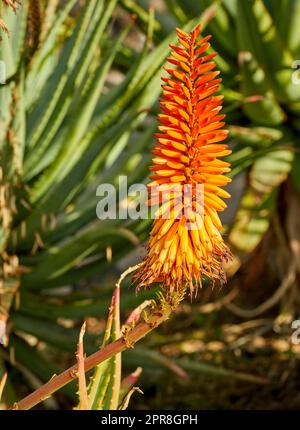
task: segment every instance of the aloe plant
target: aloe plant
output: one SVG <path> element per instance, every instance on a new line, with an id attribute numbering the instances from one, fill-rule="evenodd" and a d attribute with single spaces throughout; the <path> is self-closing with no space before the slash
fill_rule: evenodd
<path id="1" fill-rule="evenodd" d="M 70 0 L 61 8 L 58 1 L 50 1 L 45 8 L 42 2 L 23 1 L 15 12 L 7 7 L 2 13 L 10 33 L 9 37 L 4 36 L 0 46 L 0 60 L 6 64 L 6 83 L 0 86 L 1 107 L 0 118 L 1 175 L 0 278 L 0 329 L 1 341 L 5 346 L 0 348 L 0 377 L 13 362 L 15 371 L 9 373 L 4 392 L 5 402 L 11 405 L 17 400 L 20 380 L 31 390 L 63 369 L 49 358 L 59 352 L 60 358 L 64 353 L 73 354 L 78 336 L 77 324 L 84 318 L 105 315 L 109 303 L 116 270 L 121 259 L 146 239 L 150 220 L 98 220 L 96 216 L 97 188 L 100 183 L 111 183 L 117 186 L 119 175 L 127 175 L 129 185 L 148 181 L 150 150 L 156 125 L 153 115 L 160 92 L 161 67 L 169 51 L 169 44 L 176 40 L 175 32 L 167 36 L 155 47 L 150 50 L 155 22 L 153 15 L 147 13 L 148 25 L 143 49 L 137 51 L 127 45 L 126 36 L 134 24 L 129 25 L 118 36 L 111 30 L 118 0 L 85 1 L 80 7 L 75 0 Z M 146 298 L 153 297 L 154 292 L 141 291 L 137 298 L 132 291 L 122 297 L 122 309 L 133 309 Z M 97 350 L 99 337 L 88 333 L 85 336 L 85 351 L 90 354 Z M 71 384 L 63 388 L 65 394 L 75 401 L 76 386 Z M 118 82 L 113 82 L 113 70 L 118 70 L 121 77 Z M 155 360 L 161 367 L 169 368 L 163 359 Z M 186 24 L 186 29 L 191 28 L 194 22 Z M 36 19 L 38 28 L 32 28 Z"/>
<path id="2" fill-rule="evenodd" d="M 128 184 L 145 181 L 147 177 L 148 152 L 144 152 L 152 138 L 153 122 L 145 123 L 147 112 L 155 103 L 159 94 L 160 68 L 174 34 L 149 53 L 148 47 L 151 37 L 151 21 L 143 49 L 139 52 L 133 52 L 134 62 L 123 72 L 119 83 L 111 82 L 111 72 L 118 63 L 118 56 L 126 47 L 125 37 L 129 30 L 128 26 L 116 37 L 112 32 L 112 17 L 118 1 L 88 1 L 81 7 L 74 8 L 76 0 L 69 0 L 63 8 L 51 1 L 46 8 L 34 1 L 34 7 L 39 6 L 39 39 L 30 44 L 33 2 L 23 1 L 16 14 L 6 7 L 2 15 L 10 31 L 11 37 L 4 37 L 0 47 L 0 59 L 6 64 L 6 84 L 0 87 L 1 107 L 1 226 L 0 313 L 2 342 L 15 349 L 15 361 L 27 367 L 43 381 L 51 375 L 53 368 L 39 352 L 39 366 L 33 366 L 28 351 L 27 335 L 31 335 L 47 344 L 65 351 L 73 351 L 77 334 L 75 329 L 63 327 L 60 320 L 71 319 L 75 322 L 87 315 L 97 315 L 108 306 L 111 284 L 107 275 L 117 261 L 145 237 L 149 221 L 106 220 L 101 221 L 96 218 L 97 190 L 98 184 L 108 182 L 117 184 L 119 175 L 128 175 Z M 69 287 L 85 283 L 97 274 L 101 280 L 101 288 L 79 292 Z M 90 351 L 96 348 L 94 338 L 90 338 Z M 112 250 L 112 258 L 107 262 L 107 249 Z M 129 306 L 138 299 L 129 297 Z"/>
<path id="3" fill-rule="evenodd" d="M 8 351 L 12 351 L 21 373 L 24 366 L 30 373 L 44 382 L 60 370 L 46 355 L 52 349 L 73 353 L 78 334 L 76 325 L 84 316 L 100 316 L 105 312 L 111 296 L 111 276 L 121 258 L 145 239 L 149 225 L 148 221 L 97 220 L 95 210 L 97 202 L 96 189 L 100 183 L 108 182 L 116 184 L 119 175 L 126 174 L 130 183 L 147 181 L 150 146 L 155 125 L 152 114 L 159 94 L 160 68 L 169 51 L 168 44 L 176 38 L 173 31 L 178 23 L 191 28 L 190 20 L 201 21 L 205 24 L 204 33 L 212 33 L 219 56 L 215 59 L 223 77 L 222 86 L 234 153 L 230 158 L 233 177 L 245 171 L 249 172 L 245 192 L 229 236 L 232 245 L 242 253 L 252 251 L 266 232 L 277 203 L 279 188 L 290 174 L 299 188 L 299 159 L 294 153 L 298 146 L 300 86 L 293 83 L 293 63 L 300 55 L 299 0 L 283 0 L 278 8 L 269 1 L 228 0 L 218 1 L 165 0 L 168 14 L 148 12 L 148 2 L 141 0 L 90 0 L 75 8 L 76 0 L 68 0 L 63 8 L 54 0 L 48 2 L 46 8 L 43 2 L 24 0 L 16 13 L 9 8 L 1 8 L 1 18 L 10 32 L 10 38 L 3 34 L 0 44 L 0 59 L 6 65 L 6 84 L 0 86 L 0 157 L 0 337 L 9 347 L 0 349 L 0 376 L 4 374 L 10 359 Z M 126 42 L 127 27 L 118 37 L 112 30 L 114 15 L 117 3 L 137 16 L 137 22 L 146 34 L 144 48 L 140 51 L 133 50 Z M 149 293 L 141 293 L 138 299 L 128 294 L 121 300 L 124 307 L 132 308 Z M 4 394 L 11 405 L 16 399 L 15 388 L 8 377 Z M 85 335 L 85 351 L 93 353 L 98 342 L 93 335 Z M 120 82 L 111 82 L 113 69 L 119 69 L 122 78 Z M 87 283 L 96 276 L 100 288 L 91 288 Z M 65 386 L 65 393 L 74 399 L 74 387 Z M 32 386 L 32 378 L 23 372 L 24 377 Z M 146 352 L 141 349 L 140 353 L 144 361 Z M 155 46 L 149 50 L 152 40 Z"/>

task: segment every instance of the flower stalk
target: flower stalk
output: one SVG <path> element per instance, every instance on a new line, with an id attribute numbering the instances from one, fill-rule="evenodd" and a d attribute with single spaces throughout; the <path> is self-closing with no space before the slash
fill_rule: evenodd
<path id="1" fill-rule="evenodd" d="M 110 358 L 116 354 L 120 353 L 133 346 L 154 329 L 169 318 L 171 311 L 171 307 L 169 312 L 165 311 L 163 312 L 159 308 L 152 313 L 148 320 L 138 324 L 119 339 L 91 355 L 85 359 L 85 373 L 99 364 Z M 22 410 L 27 410 L 32 408 L 36 405 L 45 400 L 54 393 L 61 388 L 76 378 L 78 374 L 78 365 L 75 364 L 60 374 L 55 376 L 49 381 L 41 387 L 20 401 L 14 404 L 13 409 Z"/>
<path id="2" fill-rule="evenodd" d="M 126 325 L 127 329 L 121 337 L 115 341 L 100 349 L 100 350 L 89 356 L 84 361 L 84 371 L 87 372 L 106 360 L 130 348 L 133 348 L 136 343 L 169 318 L 171 314 L 178 306 L 184 297 L 184 291 L 181 291 L 181 294 L 175 294 L 171 300 L 166 300 L 163 295 L 159 295 L 159 300 L 156 302 L 151 302 L 151 309 L 143 314 L 143 320 L 130 328 Z M 73 380 L 78 378 L 79 374 L 78 369 L 78 362 L 58 375 L 54 375 L 48 382 L 36 390 L 20 401 L 14 404 L 12 409 L 21 410 L 27 410 L 32 408 L 49 397 L 58 390 Z M 133 268 L 129 268 L 121 275 L 120 279 L 116 285 L 120 287 L 121 281 L 125 278 L 124 274 L 128 274 L 139 266 Z"/>

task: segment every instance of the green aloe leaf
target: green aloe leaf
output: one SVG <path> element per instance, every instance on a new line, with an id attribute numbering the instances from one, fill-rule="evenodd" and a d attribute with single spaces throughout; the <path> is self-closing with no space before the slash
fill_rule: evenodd
<path id="1" fill-rule="evenodd" d="M 234 27 L 225 7 L 221 4 L 223 3 L 217 1 L 213 2 L 210 0 L 204 0 L 202 3 L 203 7 L 209 7 L 215 4 L 215 13 L 213 19 L 209 22 L 208 26 L 207 31 L 213 35 L 215 43 L 220 46 L 219 50 L 222 55 L 225 50 L 229 54 L 235 57 L 237 53 L 237 41 Z"/>
<path id="2" fill-rule="evenodd" d="M 35 101 L 36 102 L 41 94 L 42 89 L 52 74 L 59 61 L 60 55 L 60 45 L 58 41 L 63 31 L 63 27 L 67 27 L 67 22 L 66 21 L 77 0 L 68 0 L 63 9 L 58 11 L 54 16 L 54 21 L 51 25 L 47 21 L 47 26 L 50 25 L 50 28 L 43 37 L 38 50 L 34 53 L 34 60 L 28 73 L 26 79 L 26 108 L 30 111 Z"/>
<path id="3" fill-rule="evenodd" d="M 33 316 L 37 318 L 42 318 L 47 314 L 47 319 L 55 321 L 59 318 L 74 319 L 84 318 L 88 316 L 95 317 L 105 314 L 110 302 L 110 298 L 108 293 L 103 292 L 103 287 L 100 292 L 95 297 L 89 289 L 87 292 L 87 296 L 81 299 L 78 297 L 70 297 L 69 302 L 64 297 L 63 301 L 59 296 L 52 294 L 48 297 L 38 297 L 34 294 L 26 292 L 21 292 L 20 303 L 20 312 L 25 315 L 29 316 Z M 141 291 L 137 297 L 131 288 L 128 293 L 124 294 L 122 298 L 122 308 L 125 310 L 130 310 L 137 307 L 140 301 L 148 299 L 152 297 L 156 290 L 151 292 L 147 291 Z M 110 290 L 111 292 L 111 284 L 109 284 Z"/>
<path id="4" fill-rule="evenodd" d="M 267 155 L 259 157 L 254 163 L 250 173 L 250 185 L 244 194 L 233 226 L 229 235 L 229 240 L 236 250 L 245 253 L 251 252 L 260 242 L 263 236 L 269 227 L 270 221 L 275 205 L 278 187 L 287 177 L 292 168 L 294 153 L 290 150 L 281 149 L 269 151 Z"/>
<path id="5" fill-rule="evenodd" d="M 285 115 L 279 104 L 277 102 L 275 96 L 267 82 L 264 70 L 260 68 L 250 52 L 242 52 L 239 57 L 241 66 L 242 81 L 241 86 L 242 93 L 245 98 L 250 97 L 257 97 L 256 101 L 252 101 L 244 104 L 243 109 L 248 117 L 257 124 L 262 125 L 272 126 L 280 124 L 284 120 Z"/>
<path id="6" fill-rule="evenodd" d="M 33 191 L 32 199 L 34 203 L 37 199 L 41 198 L 51 185 L 62 179 L 68 172 L 68 164 L 70 169 L 74 164 L 74 161 L 81 157 L 89 141 L 88 139 L 84 139 L 85 135 L 88 134 L 88 129 L 90 122 L 98 101 L 102 92 L 106 77 L 109 71 L 118 49 L 127 32 L 127 28 L 122 34 L 112 50 L 94 72 L 94 76 L 87 93 L 81 103 L 80 108 L 74 118 L 69 120 L 68 132 L 64 136 L 64 141 L 68 143 L 61 150 L 52 168 L 46 174 L 44 178 L 39 180 L 37 189 Z M 37 163 L 37 158 L 41 155 L 38 150 L 34 152 L 33 164 Z"/>
<path id="7" fill-rule="evenodd" d="M 279 34 L 270 14 L 262 0 L 255 0 L 250 2 L 247 0 L 242 0 L 238 2 L 238 15 L 237 20 L 239 47 L 241 51 L 250 51 L 256 59 L 259 67 L 263 68 L 267 79 L 279 100 L 284 102 L 300 100 L 300 86 L 295 85 L 291 79 L 293 70 L 291 68 L 293 57 L 281 40 Z"/>
<path id="8" fill-rule="evenodd" d="M 25 289 L 28 285 L 31 289 L 40 288 L 42 279 L 44 279 L 45 286 L 47 281 L 48 280 L 55 279 L 81 262 L 86 257 L 99 247 L 98 243 L 105 237 L 109 237 L 111 241 L 114 236 L 119 237 L 125 237 L 130 243 L 133 239 L 132 233 L 124 228 L 118 228 L 113 226 L 113 221 L 109 222 L 99 221 L 95 226 L 68 240 L 59 247 L 54 247 L 49 249 L 41 260 L 40 264 L 37 264 L 31 272 L 23 276 L 23 286 Z M 44 276 L 46 272 L 49 276 Z"/>
<path id="9" fill-rule="evenodd" d="M 231 230 L 229 236 L 229 243 L 238 251 L 242 253 L 247 253 L 252 252 L 259 243 L 269 227 L 271 215 L 274 208 L 276 193 L 274 192 L 267 194 L 261 195 L 250 188 L 244 193 L 238 212 L 237 212 L 234 225 Z"/>
<path id="10" fill-rule="evenodd" d="M 293 162 L 291 176 L 294 184 L 295 186 L 298 190 L 300 193 L 300 157 L 298 153 L 296 153 Z"/>
<path id="11" fill-rule="evenodd" d="M 300 34 L 299 30 L 300 12 L 300 2 L 297 0 L 282 0 L 276 3 L 276 7 L 273 8 L 272 13 L 274 20 L 282 41 L 284 45 L 288 48 L 291 53 L 295 55 L 295 59 L 300 57 L 296 56 L 300 54 Z"/>
<path id="12" fill-rule="evenodd" d="M 40 351 L 36 348 L 32 348 L 25 340 L 20 337 L 16 335 L 12 335 L 10 341 L 14 348 L 15 355 L 16 361 L 26 368 L 37 375 L 42 381 L 46 382 L 51 379 L 54 374 L 59 374 L 63 369 L 60 367 L 55 365 L 51 362 L 47 356 L 47 350 Z M 75 381 L 65 386 L 61 389 L 63 393 L 67 395 L 70 399 L 75 400 L 77 395 L 75 394 L 76 388 Z M 13 405 L 13 402 L 8 403 Z"/>
<path id="13" fill-rule="evenodd" d="M 119 404 L 121 383 L 121 356 L 120 352 L 96 367 L 88 389 L 88 400 L 90 408 L 94 410 L 116 410 Z M 121 336 L 120 321 L 120 287 L 118 284 L 114 291 L 110 308 L 102 347 L 116 340 Z"/>
<path id="14" fill-rule="evenodd" d="M 273 151 L 255 161 L 250 174 L 250 182 L 253 188 L 259 192 L 266 193 L 271 192 L 273 189 L 278 187 L 287 177 L 291 170 L 294 156 L 294 152 L 290 149 Z"/>
<path id="15" fill-rule="evenodd" d="M 45 318 L 35 318 L 24 315 L 20 313 L 15 313 L 11 315 L 11 320 L 17 333 L 29 333 L 38 339 L 46 342 L 56 348 L 73 353 L 76 349 L 76 345 L 78 340 L 78 330 L 74 328 L 67 328 Z M 95 335 L 87 334 L 85 338 L 86 343 L 85 347 L 88 354 L 94 353 L 96 348 Z"/>
<path id="16" fill-rule="evenodd" d="M 66 45 L 65 50 L 62 56 L 63 60 L 58 63 L 58 66 L 46 84 L 39 98 L 39 101 L 34 106 L 29 116 L 29 123 L 30 133 L 28 137 L 30 149 L 41 143 L 43 148 L 47 146 L 58 130 L 71 104 L 74 92 L 81 85 L 84 78 L 91 59 L 95 52 L 100 39 L 115 7 L 117 0 L 109 2 L 105 0 L 98 1 L 92 0 L 87 2 L 84 11 L 81 15 L 75 30 Z"/>

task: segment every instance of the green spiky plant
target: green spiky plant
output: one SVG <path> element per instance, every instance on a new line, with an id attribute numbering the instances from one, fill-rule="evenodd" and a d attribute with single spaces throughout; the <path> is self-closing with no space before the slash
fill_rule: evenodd
<path id="1" fill-rule="evenodd" d="M 6 403 L 12 405 L 18 397 L 20 387 L 36 388 L 64 367 L 52 363 L 74 353 L 81 318 L 103 316 L 109 304 L 117 263 L 147 237 L 149 221 L 106 220 L 101 221 L 96 218 L 97 186 L 101 183 L 117 184 L 119 175 L 127 175 L 129 184 L 147 181 L 151 142 L 155 124 L 150 109 L 154 108 L 160 92 L 160 69 L 175 34 L 168 36 L 149 53 L 154 23 L 153 15 L 149 20 L 144 45 L 139 52 L 126 43 L 127 27 L 116 38 L 113 28 L 113 19 L 118 0 L 94 0 L 83 2 L 80 7 L 75 0 L 69 0 L 62 9 L 56 0 L 46 2 L 24 0 L 16 12 L 7 8 L 2 12 L 11 37 L 4 37 L 0 47 L 0 60 L 6 64 L 6 83 L 0 87 L 1 111 L 0 143 L 1 157 L 0 296 L 1 343 L 6 345 L 0 348 L 0 376 L 10 369 L 4 393 Z M 141 350 L 139 361 L 155 363 L 183 375 L 184 373 L 158 353 Z M 138 299 L 131 293 L 123 296 L 122 303 L 123 309 L 131 309 L 150 293 L 140 293 Z M 88 333 L 85 337 L 85 349 L 88 355 L 97 349 L 98 337 Z M 64 392 L 73 400 L 76 392 L 74 385 L 64 387 Z M 247 379 L 247 376 L 222 369 L 222 375 Z M 204 371 L 220 374 L 220 369 L 204 366 Z"/>
<path id="2" fill-rule="evenodd" d="M 33 387 L 37 382 L 32 375 L 43 381 L 59 370 L 46 359 L 41 349 L 48 344 L 62 351 L 73 352 L 77 334 L 74 324 L 86 315 L 99 316 L 107 307 L 111 288 L 110 271 L 119 259 L 145 237 L 148 224 L 122 221 L 100 222 L 95 219 L 95 197 L 97 184 L 105 182 L 116 182 L 119 174 L 128 174 L 131 183 L 146 180 L 148 157 L 143 152 L 152 137 L 152 117 L 145 110 L 154 105 L 158 97 L 160 66 L 168 51 L 168 44 L 174 38 L 169 33 L 177 23 L 186 23 L 202 13 L 215 39 L 220 56 L 218 62 L 224 81 L 228 121 L 233 124 L 240 123 L 242 127 L 232 127 L 232 139 L 235 149 L 233 176 L 247 169 L 250 173 L 248 187 L 239 212 L 246 215 L 251 222 L 239 223 L 239 214 L 230 235 L 231 240 L 237 249 L 248 252 L 255 247 L 268 227 L 280 185 L 292 168 L 297 129 L 297 92 L 294 85 L 283 95 L 281 87 L 294 72 L 285 58 L 278 71 L 275 61 L 270 58 L 275 65 L 271 72 L 266 73 L 263 56 L 266 49 L 284 39 L 285 47 L 296 59 L 299 47 L 282 22 L 295 17 L 291 7 L 283 7 L 285 19 L 279 24 L 262 2 L 209 1 L 200 3 L 174 0 L 166 3 L 173 16 L 158 15 L 156 20 L 137 2 L 126 0 L 118 2 L 137 16 L 138 23 L 151 34 L 157 47 L 147 56 L 147 40 L 141 54 L 124 43 L 125 31 L 117 41 L 110 32 L 112 15 L 117 1 L 88 1 L 82 9 L 73 9 L 74 1 L 68 2 L 64 10 L 58 9 L 58 2 L 53 0 L 45 10 L 40 2 L 24 2 L 16 17 L 11 11 L 5 11 L 5 21 L 11 32 L 11 39 L 3 39 L 0 59 L 4 59 L 7 66 L 7 84 L 0 87 L 1 107 L 1 143 L 2 191 L 5 198 L 1 208 L 6 214 L 0 220 L 7 223 L 1 237 L 2 284 L 0 292 L 2 322 L 10 315 L 8 327 L 9 349 L 1 350 L 0 363 L 2 370 L 12 361 Z M 75 288 L 95 275 L 102 279 L 101 290 L 88 288 L 83 291 Z M 123 79 L 120 83 L 111 83 L 109 71 L 115 67 L 122 71 Z M 10 404 L 15 400 L 13 384 L 8 380 L 5 393 Z M 85 336 L 87 353 L 94 351 L 94 337 Z M 122 301 L 130 307 L 136 303 L 136 299 L 131 296 Z M 246 35 L 250 29 L 256 36 L 255 47 Z M 263 37 L 267 25 L 271 25 L 271 40 Z M 297 165 L 293 165 L 293 176 L 298 178 Z M 66 393 L 72 396 L 75 392 L 67 386 Z M 290 28 L 297 34 L 297 25 Z M 274 26 L 277 37 L 272 38 Z M 241 17 L 243 25 L 236 25 Z M 112 249 L 112 260 L 107 261 Z M 256 51 L 264 53 L 257 58 Z M 255 76 L 254 69 L 261 71 Z"/>
<path id="3" fill-rule="evenodd" d="M 146 180 L 148 155 L 143 152 L 152 138 L 152 123 L 144 124 L 147 111 L 155 102 L 159 94 L 159 70 L 173 36 L 147 55 L 151 34 L 151 24 L 142 51 L 134 53 L 134 61 L 130 68 L 121 70 L 121 80 L 117 83 L 111 82 L 117 59 L 129 28 L 125 28 L 115 40 L 112 31 L 112 16 L 118 1 L 87 1 L 81 8 L 72 0 L 61 9 L 54 0 L 47 3 L 24 1 L 16 14 L 7 8 L 3 12 L 3 17 L 10 32 L 10 37 L 4 37 L 0 47 L 0 59 L 6 64 L 6 84 L 0 87 L 1 109 L 1 226 L 0 311 L 2 343 L 8 343 L 7 349 L 1 351 L 1 368 L 5 369 L 9 351 L 13 352 L 16 365 L 20 369 L 26 368 L 38 378 L 46 380 L 57 370 L 35 349 L 31 348 L 27 335 L 63 351 L 74 351 L 77 333 L 76 329 L 67 327 L 67 320 L 77 321 L 87 315 L 97 315 L 108 306 L 110 291 L 109 272 L 116 262 L 145 237 L 148 222 L 97 220 L 95 210 L 97 202 L 96 189 L 101 182 L 117 183 L 118 175 L 128 175 L 128 184 Z M 102 279 L 101 289 L 76 291 L 76 287 L 96 275 Z M 6 393 L 10 404 L 14 397 L 13 387 L 8 380 Z M 94 338 L 87 336 L 87 351 L 96 349 Z M 25 375 L 31 384 L 35 380 Z M 129 305 L 137 300 L 133 296 Z M 65 294 L 60 287 L 67 287 Z"/>

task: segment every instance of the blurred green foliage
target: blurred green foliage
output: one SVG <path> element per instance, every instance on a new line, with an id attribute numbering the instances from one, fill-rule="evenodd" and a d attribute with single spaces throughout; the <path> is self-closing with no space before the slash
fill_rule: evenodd
<path id="1" fill-rule="evenodd" d="M 121 259 L 147 239 L 149 222 L 128 220 L 97 220 L 95 210 L 97 201 L 96 188 L 101 183 L 118 184 L 119 175 L 128 175 L 128 185 L 139 182 L 146 183 L 160 90 L 161 69 L 169 50 L 168 45 L 175 40 L 175 26 L 191 29 L 200 20 L 203 24 L 203 35 L 212 34 L 212 49 L 218 52 L 216 61 L 224 82 L 220 90 L 225 97 L 224 102 L 233 153 L 229 158 L 234 178 L 246 173 L 245 188 L 234 221 L 228 231 L 229 242 L 239 255 L 247 254 L 255 249 L 268 229 L 273 212 L 277 206 L 280 186 L 290 176 L 299 190 L 299 157 L 294 155 L 299 151 L 300 111 L 300 88 L 299 77 L 293 65 L 300 56 L 300 1 L 226 0 L 161 0 L 162 9 L 154 13 L 146 0 L 90 0 L 78 5 L 76 0 L 70 0 L 62 3 L 24 0 L 16 15 L 8 8 L 2 13 L 11 36 L 2 38 L 0 45 L 0 59 L 6 63 L 6 84 L 0 86 L 0 197 L 0 314 L 3 321 L 10 317 L 7 328 L 9 337 L 8 349 L 0 349 L 0 372 L 11 365 L 7 351 L 11 351 L 25 382 L 33 388 L 35 379 L 45 381 L 64 364 L 63 353 L 74 352 L 78 334 L 78 325 L 82 318 L 104 316 Z M 18 397 L 19 383 L 17 375 L 13 371 L 5 390 L 6 400 L 10 403 Z M 137 298 L 132 291 L 122 297 L 122 309 L 130 309 L 152 293 L 142 292 Z M 93 334 L 85 337 L 87 354 L 97 347 Z M 61 351 L 61 362 L 53 366 L 52 351 Z M 73 398 L 74 388 L 66 387 L 64 392 Z M 124 15 L 124 10 L 135 16 Z"/>

